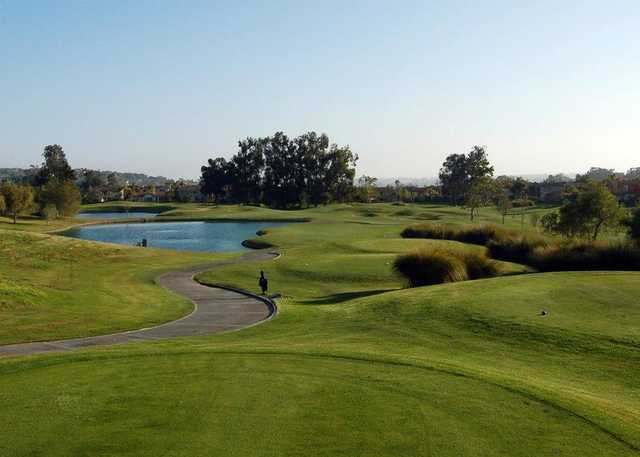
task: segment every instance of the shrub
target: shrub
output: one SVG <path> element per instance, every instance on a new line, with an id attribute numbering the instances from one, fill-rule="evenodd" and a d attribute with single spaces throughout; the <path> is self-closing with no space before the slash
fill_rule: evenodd
<path id="1" fill-rule="evenodd" d="M 394 262 L 393 267 L 396 272 L 406 279 L 411 287 L 415 287 L 474 279 L 493 277 L 498 274 L 497 264 L 484 255 L 471 252 L 462 253 L 443 250 L 430 250 L 422 249 L 399 255 Z"/>
<path id="2" fill-rule="evenodd" d="M 428 285 L 460 281 L 467 279 L 467 270 L 465 264 L 461 259 L 450 252 L 446 251 L 415 250 L 398 256 L 393 263 L 394 270 L 408 281 L 410 287 L 416 287 Z"/>
<path id="3" fill-rule="evenodd" d="M 529 263 L 542 271 L 601 270 L 640 270 L 640 248 L 629 243 L 602 243 L 581 241 L 583 242 L 568 242 L 536 249 L 529 257 Z"/>

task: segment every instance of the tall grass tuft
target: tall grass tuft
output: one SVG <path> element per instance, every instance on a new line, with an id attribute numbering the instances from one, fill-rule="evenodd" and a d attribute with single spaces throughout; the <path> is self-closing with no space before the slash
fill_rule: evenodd
<path id="1" fill-rule="evenodd" d="M 414 238 L 437 239 L 455 239 L 459 230 L 440 224 L 418 224 L 405 228 L 401 233 L 402 238 Z"/>
<path id="2" fill-rule="evenodd" d="M 431 250 L 423 249 L 409 252 L 398 256 L 394 262 L 393 267 L 396 272 L 407 280 L 411 287 L 415 287 L 438 284 L 491 277 L 498 275 L 497 264 L 482 254 L 454 252 L 445 250 Z"/>
<path id="3" fill-rule="evenodd" d="M 488 258 L 486 255 L 473 252 L 467 252 L 458 254 L 463 261 L 466 267 L 468 279 L 478 279 L 494 277 L 499 274 L 498 264 L 494 261 Z"/>
<path id="4" fill-rule="evenodd" d="M 490 240 L 487 244 L 488 249 L 491 257 L 502 260 L 519 263 L 529 263 L 531 256 L 535 250 L 548 247 L 549 243 L 542 237 L 530 235 L 527 236 L 518 235 L 506 237 L 498 240 Z"/>
<path id="5" fill-rule="evenodd" d="M 462 259 L 450 252 L 444 251 L 415 250 L 398 256 L 393 263 L 394 270 L 408 281 L 410 287 L 415 287 L 460 281 L 468 279 L 466 267 Z"/>
<path id="6" fill-rule="evenodd" d="M 640 248 L 630 243 L 619 242 L 615 243 L 584 241 L 571 241 L 536 249 L 529 257 L 528 263 L 542 271 L 565 271 L 588 270 L 640 270 Z"/>

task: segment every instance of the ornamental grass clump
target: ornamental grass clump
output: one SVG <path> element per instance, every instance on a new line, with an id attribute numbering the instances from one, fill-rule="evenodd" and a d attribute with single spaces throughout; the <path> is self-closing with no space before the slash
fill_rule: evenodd
<path id="1" fill-rule="evenodd" d="M 522 263 L 526 264 L 530 262 L 530 258 L 536 249 L 541 249 L 549 246 L 549 242 L 540 236 L 528 235 L 517 235 L 513 236 L 508 236 L 498 240 L 492 240 L 486 243 L 491 257 L 497 259 L 513 262 Z"/>
<path id="2" fill-rule="evenodd" d="M 491 241 L 499 241 L 516 235 L 516 233 L 491 224 L 476 227 L 466 228 L 454 228 L 441 224 L 424 223 L 411 226 L 406 228 L 401 232 L 401 237 L 407 238 L 444 239 L 479 245 L 486 245 Z"/>
<path id="3" fill-rule="evenodd" d="M 537 249 L 529 256 L 529 263 L 541 271 L 566 271 L 589 270 L 640 270 L 640 248 L 631 243 L 619 242 L 570 241 Z"/>
<path id="4" fill-rule="evenodd" d="M 402 238 L 414 238 L 437 239 L 445 239 L 449 240 L 453 239 L 457 236 L 458 230 L 452 228 L 441 224 L 425 224 L 418 224 L 405 228 L 401 233 Z"/>
<path id="5" fill-rule="evenodd" d="M 429 285 L 461 281 L 468 279 L 466 266 L 461 258 L 448 251 L 420 250 L 416 250 L 398 256 L 393 263 L 393 269 L 400 275 L 407 280 L 410 287 L 417 287 Z"/>
<path id="6" fill-rule="evenodd" d="M 407 280 L 410 287 L 415 287 L 461 281 L 469 279 L 478 279 L 496 276 L 499 272 L 496 263 L 482 254 L 454 252 L 445 250 L 435 250 L 421 249 L 399 255 L 394 262 L 393 267 L 398 274 Z"/>

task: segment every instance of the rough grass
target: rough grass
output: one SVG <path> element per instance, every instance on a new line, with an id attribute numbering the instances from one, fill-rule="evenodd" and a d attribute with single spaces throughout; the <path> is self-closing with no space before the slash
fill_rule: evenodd
<path id="1" fill-rule="evenodd" d="M 86 242 L 63 237 L 15 231 L 0 230 L 0 340 L 0 344 L 66 338 L 109 333 L 157 324 L 178 318 L 193 309 L 191 303 L 155 285 L 153 281 L 156 276 L 165 271 L 207 261 L 212 257 L 198 254 L 179 254 L 173 252 Z"/>

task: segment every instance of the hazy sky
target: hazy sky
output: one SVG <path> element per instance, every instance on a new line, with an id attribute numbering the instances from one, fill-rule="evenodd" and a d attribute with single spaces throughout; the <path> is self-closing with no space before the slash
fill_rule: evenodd
<path id="1" fill-rule="evenodd" d="M 350 145 L 360 156 L 358 172 L 381 177 L 410 177 L 435 176 L 446 154 L 466 151 L 474 144 L 486 145 L 498 173 L 519 174 L 585 170 L 591 165 L 625 170 L 640 163 L 640 1 L 459 1 L 423 2 L 393 1 L 228 1 L 50 1 L 0 0 L 0 167 L 22 167 L 39 162 L 44 144 L 61 143 L 73 166 L 143 172 L 174 177 L 195 177 L 208 157 L 234 154 L 238 138 L 269 135 L 280 129 L 293 136 L 312 130 L 327 133 L 334 142 Z"/>

